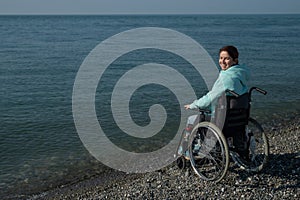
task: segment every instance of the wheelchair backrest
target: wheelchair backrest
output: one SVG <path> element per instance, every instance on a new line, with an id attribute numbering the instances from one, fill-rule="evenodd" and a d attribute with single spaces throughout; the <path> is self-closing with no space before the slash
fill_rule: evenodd
<path id="1" fill-rule="evenodd" d="M 226 96 L 227 100 L 227 104 L 225 122 L 223 129 L 226 133 L 226 129 L 233 129 L 231 128 L 240 129 L 244 129 L 248 122 L 250 107 L 249 95 L 250 94 L 246 93 L 238 97 L 228 96 Z"/>
<path id="2" fill-rule="evenodd" d="M 230 96 L 226 96 L 227 100 L 227 110 L 236 109 L 248 109 L 249 107 L 249 93 L 246 93 L 238 97 Z"/>

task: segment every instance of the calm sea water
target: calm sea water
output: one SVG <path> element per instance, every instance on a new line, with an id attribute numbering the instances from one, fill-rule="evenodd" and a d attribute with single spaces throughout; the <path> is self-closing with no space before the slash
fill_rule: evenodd
<path id="1" fill-rule="evenodd" d="M 169 28 L 183 33 L 193 38 L 205 48 L 216 62 L 219 47 L 229 44 L 236 45 L 240 51 L 240 63 L 246 63 L 252 70 L 252 85 L 258 86 L 268 91 L 268 96 L 255 95 L 256 102 L 253 114 L 264 122 L 270 121 L 275 114 L 279 115 L 289 113 L 300 112 L 300 76 L 298 63 L 300 52 L 300 15 L 226 15 L 140 16 L 0 16 L 0 155 L 0 190 L 1 196 L 23 194 L 40 191 L 62 184 L 78 181 L 103 172 L 104 168 L 99 162 L 92 158 L 82 144 L 76 131 L 72 114 L 72 98 L 73 86 L 77 72 L 84 59 L 97 44 L 113 35 L 133 28 L 144 27 L 160 27 Z M 134 53 L 127 58 L 121 58 L 114 65 L 122 73 L 134 64 L 160 60 L 164 63 L 182 65 L 186 64 L 183 60 L 165 52 L 151 50 Z M 161 89 L 149 91 L 156 99 L 167 91 Z M 142 93 L 133 98 L 136 104 L 143 102 Z M 107 74 L 107 80 L 114 80 L 119 72 Z M 205 88 L 199 87 L 196 93 L 200 96 L 205 93 Z M 198 78 L 194 79 L 191 72 L 192 84 L 197 85 Z M 95 102 L 103 103 L 99 94 Z M 110 121 L 110 116 L 99 119 Z M 114 127 L 107 127 L 114 134 Z M 166 104 L 174 100 L 166 98 Z M 139 119 L 144 118 L 142 115 L 135 118 Z M 147 111 L 147 106 L 140 108 Z M 111 87 L 110 83 L 104 86 Z"/>

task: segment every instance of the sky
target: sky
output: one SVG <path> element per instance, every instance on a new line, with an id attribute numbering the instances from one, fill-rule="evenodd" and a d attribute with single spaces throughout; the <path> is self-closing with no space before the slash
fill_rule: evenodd
<path id="1" fill-rule="evenodd" d="M 300 14 L 300 0 L 0 0 L 0 14 L 4 15 L 7 14 L 280 14 L 284 13 L 291 14 Z"/>

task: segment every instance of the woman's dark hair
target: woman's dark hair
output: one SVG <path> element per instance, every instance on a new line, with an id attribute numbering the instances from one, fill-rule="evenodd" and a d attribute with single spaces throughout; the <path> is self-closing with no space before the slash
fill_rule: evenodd
<path id="1" fill-rule="evenodd" d="M 222 47 L 219 51 L 219 54 L 223 51 L 229 52 L 227 53 L 231 56 L 230 57 L 234 58 L 232 59 L 237 61 L 237 65 L 238 63 L 238 59 L 239 53 L 236 47 L 232 46 L 226 46 Z"/>

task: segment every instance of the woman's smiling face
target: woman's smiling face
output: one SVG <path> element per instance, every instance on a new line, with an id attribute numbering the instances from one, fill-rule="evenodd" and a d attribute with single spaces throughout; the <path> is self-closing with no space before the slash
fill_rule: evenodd
<path id="1" fill-rule="evenodd" d="M 226 70 L 232 66 L 233 65 L 237 64 L 236 60 L 235 60 L 229 55 L 227 51 L 221 51 L 219 55 L 219 64 L 222 70 Z"/>

